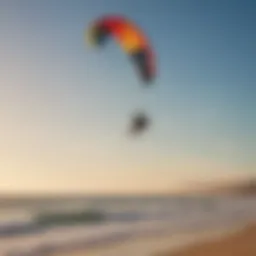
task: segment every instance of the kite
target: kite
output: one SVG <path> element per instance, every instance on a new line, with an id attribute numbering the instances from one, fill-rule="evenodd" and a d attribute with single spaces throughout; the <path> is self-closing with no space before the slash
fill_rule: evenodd
<path id="1" fill-rule="evenodd" d="M 155 55 L 150 44 L 150 43 L 145 34 L 136 24 L 129 20 L 124 17 L 117 15 L 109 15 L 100 18 L 92 22 L 87 31 L 88 41 L 89 39 L 90 44 L 98 47 L 102 47 L 110 38 L 114 38 L 123 50 L 130 58 L 137 70 L 139 77 L 144 83 L 148 85 L 155 79 L 156 73 Z"/>

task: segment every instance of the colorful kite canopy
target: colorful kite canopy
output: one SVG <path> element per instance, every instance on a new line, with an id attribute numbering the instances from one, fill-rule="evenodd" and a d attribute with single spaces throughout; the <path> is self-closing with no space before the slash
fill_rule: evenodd
<path id="1" fill-rule="evenodd" d="M 91 44 L 98 46 L 104 45 L 107 40 L 112 37 L 117 41 L 123 50 L 125 52 L 130 56 L 138 71 L 140 78 L 146 83 L 152 82 L 155 77 L 156 72 L 155 61 L 155 57 L 149 42 L 145 35 L 139 27 L 132 22 L 123 17 L 115 15 L 108 15 L 110 16 L 105 16 L 93 22 L 89 29 L 88 34 L 88 38 Z"/>

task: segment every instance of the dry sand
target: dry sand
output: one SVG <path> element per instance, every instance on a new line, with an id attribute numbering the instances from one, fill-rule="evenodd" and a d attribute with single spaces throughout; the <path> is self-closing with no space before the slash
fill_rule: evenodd
<path id="1" fill-rule="evenodd" d="M 168 253 L 160 254 L 156 256 L 256 256 L 256 224 L 247 226 L 241 231 L 237 233 L 231 235 L 225 238 L 220 239 L 220 238 L 214 241 L 201 243 L 182 249 L 175 253 L 172 251 Z"/>

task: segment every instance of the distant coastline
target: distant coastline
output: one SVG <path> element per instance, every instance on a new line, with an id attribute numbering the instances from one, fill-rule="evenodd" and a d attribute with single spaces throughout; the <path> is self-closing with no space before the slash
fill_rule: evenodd
<path id="1" fill-rule="evenodd" d="M 156 193 L 139 194 L 119 193 L 97 193 L 93 194 L 91 193 L 87 194 L 77 193 L 65 193 L 51 194 L 47 193 L 21 194 L 17 193 L 17 194 L 0 193 L 0 207 L 10 206 L 14 206 L 23 205 L 27 203 L 31 204 L 33 201 L 38 204 L 38 202 L 42 203 L 51 201 L 53 203 L 60 201 L 69 201 L 73 199 L 76 200 L 98 198 L 126 199 L 135 198 L 154 198 L 154 199 L 173 196 L 189 196 L 194 194 L 211 195 L 256 195 L 256 178 L 245 181 L 228 183 L 219 184 L 211 185 L 213 184 L 206 185 L 204 184 L 192 185 L 190 190 L 176 192 Z"/>
<path id="2" fill-rule="evenodd" d="M 215 194 L 235 195 L 242 195 L 240 196 L 247 195 L 256 195 L 256 179 L 253 179 L 248 181 L 234 184 L 223 186 L 218 187 L 209 192 L 211 192 Z"/>

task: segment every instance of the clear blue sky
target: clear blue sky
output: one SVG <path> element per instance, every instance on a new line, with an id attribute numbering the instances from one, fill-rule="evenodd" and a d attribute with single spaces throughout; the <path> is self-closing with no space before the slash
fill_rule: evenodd
<path id="1" fill-rule="evenodd" d="M 2 122 L 0 152 L 4 159 L 0 161 L 1 178 L 0 190 L 7 191 L 129 191 L 166 191 L 186 187 L 189 182 L 239 178 L 253 175 L 255 171 L 256 133 L 255 45 L 256 1 L 173 0 L 151 1 L 98 0 L 94 1 L 58 0 L 1 0 L 0 5 L 0 29 L 1 33 L 0 52 L 1 59 L 0 96 Z M 101 51 L 88 48 L 84 39 L 85 29 L 92 20 L 108 13 L 123 14 L 138 23 L 150 38 L 157 56 L 158 77 L 154 86 L 145 91 L 125 55 L 112 41 Z M 139 140 L 129 140 L 125 135 L 130 116 L 136 108 L 143 108 L 153 118 L 153 128 Z"/>

